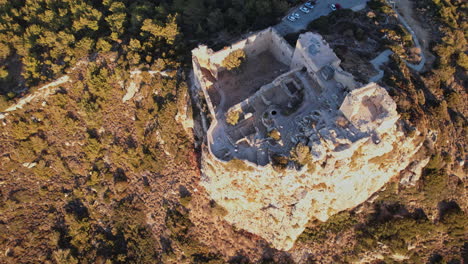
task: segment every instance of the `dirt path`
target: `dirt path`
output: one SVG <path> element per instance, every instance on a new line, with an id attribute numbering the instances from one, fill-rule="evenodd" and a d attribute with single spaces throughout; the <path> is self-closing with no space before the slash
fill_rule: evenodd
<path id="1" fill-rule="evenodd" d="M 411 0 L 396 0 L 396 8 L 398 12 L 402 15 L 404 19 L 409 25 L 414 32 L 414 33 L 419 40 L 422 50 L 424 56 L 425 56 L 427 65 L 430 65 L 435 59 L 434 55 L 430 52 L 429 47 L 430 41 L 431 43 L 430 33 L 420 22 L 413 18 L 413 5 Z"/>
<path id="2" fill-rule="evenodd" d="M 25 105 L 29 103 L 34 100 L 47 97 L 58 89 L 59 89 L 59 86 L 65 83 L 70 81 L 70 79 L 68 75 L 64 75 L 56 80 L 55 81 L 43 86 L 36 91 L 29 95 L 18 100 L 18 102 L 4 110 L 3 112 L 9 112 L 14 111 L 21 108 Z M 0 114 L 0 119 L 3 119 L 5 116 L 5 114 Z"/>

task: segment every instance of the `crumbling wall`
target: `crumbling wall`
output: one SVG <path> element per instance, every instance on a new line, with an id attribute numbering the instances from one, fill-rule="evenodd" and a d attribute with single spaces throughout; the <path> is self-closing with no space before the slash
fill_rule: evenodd
<path id="1" fill-rule="evenodd" d="M 199 62 L 200 66 L 209 69 L 216 78 L 218 72 L 223 70 L 222 61 L 233 51 L 241 49 L 246 53 L 247 58 L 256 56 L 265 51 L 270 51 L 276 59 L 286 65 L 290 65 L 293 54 L 293 48 L 272 28 L 267 28 L 242 40 L 224 48 L 222 50 L 215 52 L 203 45 L 200 46 L 192 51 L 193 56 L 197 57 Z"/>
<path id="2" fill-rule="evenodd" d="M 280 36 L 276 30 L 272 28 L 271 37 L 270 47 L 269 49 L 277 60 L 281 62 L 286 65 L 290 65 L 292 60 L 294 50 L 284 38 Z"/>
<path id="3" fill-rule="evenodd" d="M 348 89 L 346 90 L 354 90 L 357 86 L 357 84 L 354 79 L 353 75 L 352 75 L 349 73 L 342 70 L 340 69 L 342 68 L 336 68 L 335 71 L 334 79 L 338 82 L 342 84 L 344 84 L 342 85 Z"/>
<path id="4" fill-rule="evenodd" d="M 290 66 L 291 69 L 301 68 L 306 66 L 305 63 L 305 59 L 303 53 L 298 51 L 298 48 L 302 49 L 300 43 L 297 43 L 294 51 Z M 309 72 L 313 72 L 314 73 L 318 71 L 318 69 L 316 70 L 315 68 L 307 67 Z"/>
<path id="5" fill-rule="evenodd" d="M 386 90 L 374 83 L 371 83 L 361 88 L 354 90 L 348 94 L 341 105 L 340 110 L 347 119 L 357 128 L 365 132 L 374 130 L 378 133 L 385 133 L 385 131 L 391 128 L 399 117 L 399 116 L 396 110 L 396 105 L 392 98 L 388 94 Z"/>
<path id="6" fill-rule="evenodd" d="M 198 60 L 198 57 L 194 56 L 192 58 L 192 62 L 194 74 L 194 77 L 192 81 L 194 82 L 195 86 L 201 89 L 203 93 L 207 103 L 208 108 L 212 116 L 214 117 L 216 116 L 216 112 L 209 95 L 207 89 L 210 85 L 205 82 L 209 81 L 203 76 L 201 69 L 201 66 Z"/>
<path id="7" fill-rule="evenodd" d="M 210 59 L 210 64 L 214 67 L 222 68 L 222 61 L 233 51 L 241 49 L 246 53 L 247 59 L 251 56 L 255 56 L 265 51 L 269 48 L 271 41 L 271 28 L 267 28 L 269 29 L 264 30 L 252 35 L 247 38 L 240 41 L 217 52 L 211 54 Z"/>
<path id="8" fill-rule="evenodd" d="M 247 61 L 250 57 L 254 57 L 265 51 L 270 51 L 277 60 L 287 65 L 291 62 L 293 51 L 292 47 L 272 28 L 267 28 L 240 41 L 228 46 L 221 50 L 216 52 L 209 48 L 205 45 L 201 45 L 193 50 L 192 51 L 194 75 L 195 75 L 195 83 L 203 90 L 210 111 L 213 116 L 215 116 L 216 110 L 216 106 L 212 101 L 207 91 L 215 83 L 213 83 L 218 77 L 219 72 L 223 71 L 222 62 L 233 51 L 241 49 L 246 53 Z"/>
<path id="9" fill-rule="evenodd" d="M 303 66 L 307 67 L 309 71 L 317 72 L 323 67 L 329 65 L 334 68 L 338 68 L 341 62 L 334 52 L 324 40 L 321 36 L 315 33 L 308 32 L 301 35 L 300 36 L 296 44 L 296 47 L 292 59 L 291 68 L 303 67 Z M 316 46 L 317 53 L 313 54 L 309 51 L 311 46 Z"/>

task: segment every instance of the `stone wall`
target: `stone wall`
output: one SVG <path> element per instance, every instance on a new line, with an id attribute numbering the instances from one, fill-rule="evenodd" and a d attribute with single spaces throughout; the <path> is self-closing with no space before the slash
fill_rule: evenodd
<path id="1" fill-rule="evenodd" d="M 301 35 L 300 36 L 296 44 L 296 46 L 291 64 L 291 68 L 307 67 L 309 71 L 313 72 L 317 72 L 324 66 L 329 65 L 335 68 L 339 67 L 340 61 L 333 51 L 320 35 L 313 33 L 309 32 Z M 318 52 L 314 55 L 310 53 L 310 46 L 315 46 Z"/>
<path id="2" fill-rule="evenodd" d="M 271 28 L 269 28 L 264 30 L 250 36 L 236 43 L 226 47 L 220 51 L 210 54 L 209 53 L 210 68 L 217 68 L 222 70 L 222 61 L 233 51 L 241 49 L 246 53 L 247 59 L 252 56 L 255 56 L 269 49 L 271 41 Z"/>
<path id="3" fill-rule="evenodd" d="M 216 117 L 216 112 L 213 105 L 209 95 L 207 89 L 210 85 L 205 82 L 209 81 L 203 76 L 201 69 L 201 66 L 198 60 L 198 57 L 194 56 L 192 58 L 192 63 L 194 74 L 193 83 L 194 81 L 195 86 L 202 90 L 205 99 L 207 103 L 208 108 L 212 117 Z"/>
<path id="4" fill-rule="evenodd" d="M 293 54 L 293 48 L 279 35 L 275 29 L 271 28 L 267 28 L 242 40 L 224 48 L 222 50 L 215 52 L 204 45 L 202 45 L 192 51 L 193 56 L 197 58 L 201 67 L 209 69 L 216 78 L 218 72 L 223 70 L 222 61 L 233 51 L 241 49 L 246 53 L 247 58 L 256 56 L 265 51 L 270 51 L 276 59 L 286 65 L 290 65 Z"/>
<path id="5" fill-rule="evenodd" d="M 216 79 L 218 78 L 218 73 L 224 70 L 222 66 L 222 61 L 232 52 L 241 49 L 246 53 L 247 60 L 250 57 L 254 57 L 265 51 L 270 51 L 275 58 L 277 60 L 286 65 L 290 65 L 293 54 L 293 48 L 279 35 L 275 29 L 271 28 L 267 28 L 242 40 L 224 48 L 222 50 L 215 52 L 205 45 L 201 45 L 193 50 L 192 51 L 192 61 L 195 79 L 195 84 L 203 90 L 209 109 L 212 115 L 215 116 L 216 110 L 207 91 L 213 84 L 211 80 L 203 75 L 202 69 L 210 72 L 212 76 Z"/>
<path id="6" fill-rule="evenodd" d="M 296 45 L 291 62 L 290 67 L 293 69 L 297 68 L 301 68 L 305 66 L 305 60 L 304 56 L 302 52 L 298 52 L 298 49 L 302 49 L 301 45 L 298 41 L 296 44 Z M 316 69 L 310 69 L 308 66 L 308 71 L 311 72 L 315 73 L 316 71 Z"/>
<path id="7" fill-rule="evenodd" d="M 374 83 L 371 83 L 361 88 L 354 90 L 346 96 L 340 108 L 340 110 L 344 115 L 352 124 L 363 132 L 374 131 L 380 134 L 384 133 L 393 127 L 395 123 L 399 118 L 399 116 L 396 110 L 396 104 L 388 94 L 386 90 Z"/>
<path id="8" fill-rule="evenodd" d="M 286 65 L 290 65 L 292 60 L 294 50 L 293 49 L 287 41 L 281 36 L 280 36 L 276 30 L 272 28 L 270 47 L 270 51 L 272 52 L 276 59 Z"/>
<path id="9" fill-rule="evenodd" d="M 334 79 L 338 82 L 342 84 L 344 84 L 342 85 L 348 89 L 346 90 L 353 90 L 357 88 L 357 84 L 354 79 L 354 76 L 349 73 L 344 71 L 340 68 L 336 68 L 335 71 Z"/>

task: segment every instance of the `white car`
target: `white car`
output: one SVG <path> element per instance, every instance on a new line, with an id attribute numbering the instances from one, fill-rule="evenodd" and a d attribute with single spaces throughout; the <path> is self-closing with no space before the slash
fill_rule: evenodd
<path id="1" fill-rule="evenodd" d="M 303 6 L 302 6 L 298 9 L 300 10 L 304 13 L 306 13 L 306 14 L 310 12 L 310 11 L 307 7 Z"/>
<path id="2" fill-rule="evenodd" d="M 310 9 L 314 8 L 314 7 L 313 3 L 309 1 L 310 2 L 306 2 L 305 4 L 305 8 L 306 7 Z"/>
<path id="3" fill-rule="evenodd" d="M 295 16 L 290 15 L 286 17 L 288 18 L 287 19 L 292 22 L 296 21 L 297 18 L 293 17 Z"/>
<path id="4" fill-rule="evenodd" d="M 300 15 L 296 12 L 292 13 L 291 16 L 295 17 L 297 19 L 301 18 L 300 17 Z"/>
<path id="5" fill-rule="evenodd" d="M 337 9 L 336 5 L 335 4 L 331 4 L 330 6 L 331 10 L 336 11 Z"/>

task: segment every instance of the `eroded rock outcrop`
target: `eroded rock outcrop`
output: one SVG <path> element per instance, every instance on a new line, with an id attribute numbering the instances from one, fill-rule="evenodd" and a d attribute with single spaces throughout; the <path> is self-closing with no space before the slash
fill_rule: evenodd
<path id="1" fill-rule="evenodd" d="M 420 137 L 408 138 L 395 125 L 380 137 L 381 142 L 376 145 L 370 137 L 357 141 L 352 152 L 346 154 L 334 151 L 328 145 L 324 145 L 325 154 L 300 170 L 290 169 L 280 172 L 270 164 L 263 167 L 258 166 L 241 161 L 245 166 L 239 165 L 239 161 L 231 162 L 221 161 L 206 152 L 203 158 L 203 173 L 202 184 L 213 199 L 228 211 L 225 220 L 240 228 L 261 236 L 271 243 L 276 248 L 286 250 L 292 247 L 296 238 L 302 233 L 308 221 L 314 217 L 324 222 L 332 215 L 340 211 L 355 207 L 366 200 L 392 178 L 409 165 L 412 156 L 418 151 L 422 144 Z"/>

